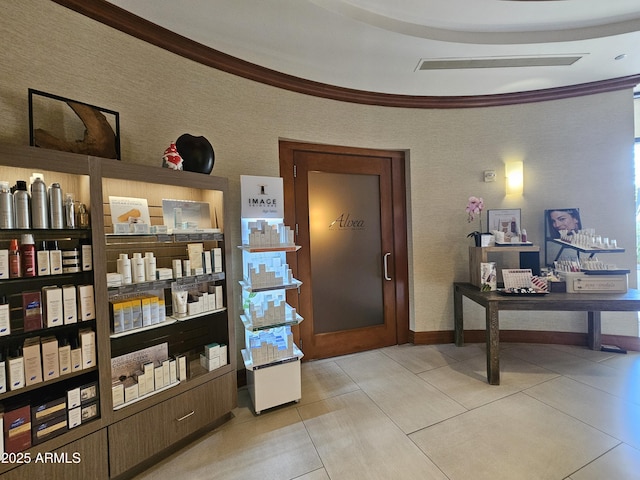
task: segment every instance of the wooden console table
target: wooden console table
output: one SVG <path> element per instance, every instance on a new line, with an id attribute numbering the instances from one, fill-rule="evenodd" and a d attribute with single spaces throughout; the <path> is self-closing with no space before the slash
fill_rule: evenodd
<path id="1" fill-rule="evenodd" d="M 487 374 L 488 384 L 499 385 L 500 381 L 499 358 L 499 311 L 504 310 L 565 311 L 582 311 L 587 312 L 588 325 L 588 346 L 594 350 L 599 350 L 601 346 L 601 311 L 640 311 L 640 291 L 630 288 L 627 293 L 622 294 L 618 293 L 605 294 L 599 293 L 551 293 L 547 295 L 529 296 L 504 296 L 494 291 L 490 292 L 483 292 L 477 287 L 469 283 L 454 283 L 454 314 L 455 342 L 456 346 L 463 346 L 464 342 L 463 317 L 463 296 L 486 308 L 486 334 Z"/>

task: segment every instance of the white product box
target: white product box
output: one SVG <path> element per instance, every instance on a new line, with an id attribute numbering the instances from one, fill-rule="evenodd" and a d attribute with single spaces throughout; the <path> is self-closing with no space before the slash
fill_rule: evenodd
<path id="1" fill-rule="evenodd" d="M 43 293 L 43 301 L 45 310 L 44 323 L 47 328 L 64 325 L 63 296 L 62 288 L 56 287 L 45 287 L 42 289 Z"/>
<path id="2" fill-rule="evenodd" d="M 23 364 L 22 373 L 24 385 L 27 386 L 33 385 L 43 381 L 42 370 L 42 361 L 39 337 L 30 337 L 25 342 L 23 348 L 23 357 L 20 359 Z M 14 376 L 19 378 L 19 373 Z M 10 367 L 13 359 L 10 359 Z M 12 385 L 14 383 L 12 379 Z"/>
<path id="3" fill-rule="evenodd" d="M 588 275 L 583 272 L 559 272 L 560 279 L 566 281 L 566 289 L 567 293 L 626 293 L 628 288 L 628 274 L 606 274 Z"/>
<path id="4" fill-rule="evenodd" d="M 222 253 L 222 249 L 220 248 L 213 248 L 212 250 L 212 254 L 213 272 L 215 273 L 219 273 L 223 272 Z"/>
<path id="5" fill-rule="evenodd" d="M 154 364 L 154 381 L 155 389 L 157 390 L 164 387 L 164 376 L 163 371 L 162 364 L 158 362 L 158 363 Z"/>
<path id="6" fill-rule="evenodd" d="M 96 365 L 96 361 L 95 338 L 95 332 L 92 330 L 81 330 L 79 333 L 81 350 L 82 354 L 82 369 L 91 368 Z"/>
<path id="7" fill-rule="evenodd" d="M 139 397 L 139 390 L 138 385 L 133 378 L 130 377 L 125 380 L 124 385 L 124 399 L 125 403 L 133 401 Z"/>
<path id="8" fill-rule="evenodd" d="M 95 319 L 95 310 L 94 289 L 93 285 L 78 285 L 78 316 L 81 321 Z"/>
<path id="9" fill-rule="evenodd" d="M 205 355 L 201 354 L 200 357 L 200 362 L 202 367 L 209 371 L 211 371 L 215 369 L 220 367 L 220 362 L 219 357 L 207 358 Z"/>
<path id="10" fill-rule="evenodd" d="M 41 340 L 43 375 L 44 380 L 48 380 L 59 377 L 59 344 L 56 337 L 46 337 Z"/>
<path id="11" fill-rule="evenodd" d="M 220 309 L 224 308 L 224 302 L 223 287 L 221 286 L 216 286 L 215 289 L 215 295 L 216 309 Z"/>
<path id="12" fill-rule="evenodd" d="M 112 396 L 113 406 L 116 407 L 120 405 L 124 404 L 125 400 L 124 391 L 124 385 L 119 381 L 112 383 Z"/>
<path id="13" fill-rule="evenodd" d="M 67 391 L 67 408 L 69 409 L 77 407 L 81 405 L 80 388 L 78 387 Z"/>
<path id="14" fill-rule="evenodd" d="M 177 363 L 175 359 L 171 359 L 169 362 L 169 380 L 172 385 L 178 381 L 177 376 Z"/>
<path id="15" fill-rule="evenodd" d="M 142 365 L 142 369 L 144 373 L 146 393 L 150 393 L 154 391 L 156 387 L 155 386 L 154 364 L 152 362 L 148 362 Z"/>
<path id="16" fill-rule="evenodd" d="M 204 354 L 207 359 L 217 358 L 220 354 L 220 345 L 216 343 L 211 343 L 213 344 L 205 345 L 204 350 Z"/>
<path id="17" fill-rule="evenodd" d="M 74 428 L 80 425 L 81 423 L 81 407 L 77 407 L 73 408 L 68 411 L 68 428 Z"/>
<path id="18" fill-rule="evenodd" d="M 76 285 L 63 285 L 62 288 L 63 313 L 64 319 L 64 324 L 71 324 L 77 322 L 77 304 Z"/>

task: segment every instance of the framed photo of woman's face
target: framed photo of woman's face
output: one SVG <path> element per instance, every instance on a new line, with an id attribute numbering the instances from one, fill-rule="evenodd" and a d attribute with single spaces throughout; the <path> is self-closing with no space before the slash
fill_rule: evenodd
<path id="1" fill-rule="evenodd" d="M 573 232 L 576 233 L 582 229 L 582 226 L 579 209 L 577 208 L 559 208 L 555 209 L 549 209 L 545 210 L 545 231 L 547 239 L 559 239 L 561 236 L 561 231 Z"/>

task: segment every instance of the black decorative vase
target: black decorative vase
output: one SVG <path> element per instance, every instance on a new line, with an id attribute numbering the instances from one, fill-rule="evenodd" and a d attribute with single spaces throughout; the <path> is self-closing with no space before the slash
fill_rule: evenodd
<path id="1" fill-rule="evenodd" d="M 215 160 L 215 156 L 213 148 L 209 141 L 204 136 L 195 136 L 185 133 L 179 137 L 175 143 L 177 149 L 183 160 L 183 170 L 200 173 L 210 174 L 213 168 Z"/>

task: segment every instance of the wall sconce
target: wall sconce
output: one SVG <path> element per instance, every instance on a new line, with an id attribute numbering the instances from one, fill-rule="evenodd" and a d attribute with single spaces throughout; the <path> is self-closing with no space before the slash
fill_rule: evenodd
<path id="1" fill-rule="evenodd" d="M 523 161 L 509 161 L 505 163 L 506 173 L 506 195 L 523 195 Z"/>

